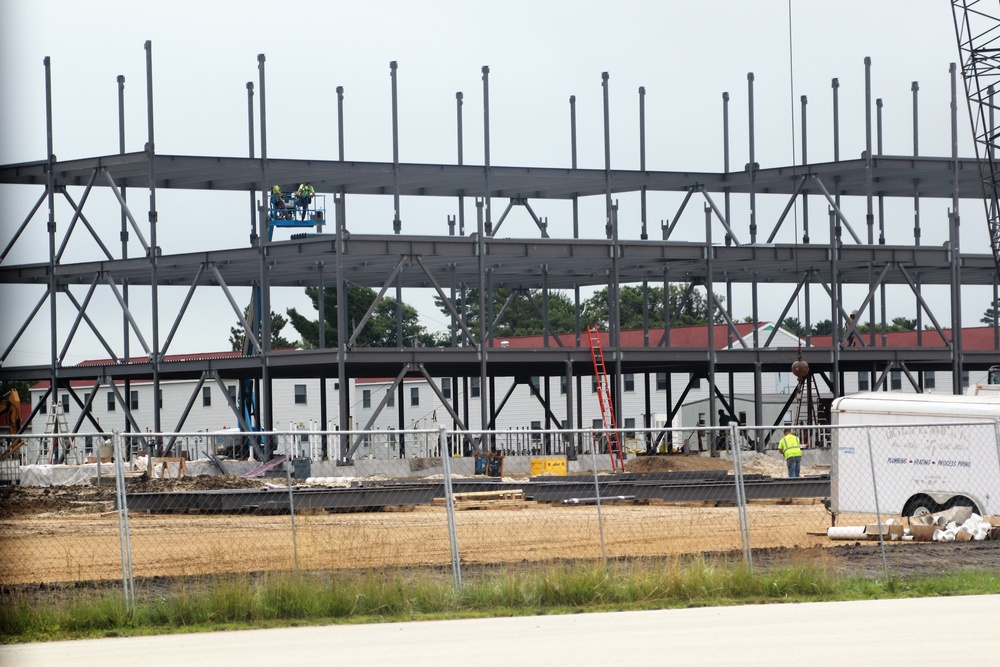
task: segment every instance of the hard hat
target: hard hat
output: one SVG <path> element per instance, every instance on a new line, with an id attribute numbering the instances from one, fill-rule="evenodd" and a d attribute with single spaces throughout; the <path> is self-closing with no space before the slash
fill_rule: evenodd
<path id="1" fill-rule="evenodd" d="M 272 189 L 273 194 L 274 193 L 278 193 L 280 192 L 280 188 L 279 185 L 274 185 Z"/>

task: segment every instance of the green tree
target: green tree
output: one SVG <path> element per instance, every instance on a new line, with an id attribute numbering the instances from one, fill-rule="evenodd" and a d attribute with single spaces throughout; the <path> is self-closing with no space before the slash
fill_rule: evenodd
<path id="1" fill-rule="evenodd" d="M 797 336 L 802 337 L 806 335 L 806 329 L 804 324 L 796 317 L 786 317 L 782 323 L 782 328 Z"/>
<path id="2" fill-rule="evenodd" d="M 283 316 L 272 311 L 271 314 L 270 331 L 271 335 L 271 349 L 283 349 L 296 347 L 297 345 L 281 336 L 281 331 L 288 322 L 288 319 Z M 235 326 L 231 327 L 229 341 L 232 349 L 236 351 L 243 351 L 246 338 L 245 331 L 241 323 L 237 322 Z M 244 319 L 249 318 L 249 305 L 244 310 Z"/>
<path id="3" fill-rule="evenodd" d="M 831 319 L 826 319 L 815 323 L 812 327 L 812 335 L 832 335 L 833 331 L 833 325 Z"/>
<path id="4" fill-rule="evenodd" d="M 998 304 L 995 300 L 984 312 L 983 316 L 980 321 L 982 323 L 993 326 L 997 313 Z"/>
<path id="5" fill-rule="evenodd" d="M 543 296 L 541 290 L 530 290 L 525 293 L 516 294 L 499 319 L 493 335 L 509 337 L 541 335 L 543 322 L 539 313 L 543 305 Z M 575 305 L 565 293 L 558 291 L 550 291 L 548 295 L 548 320 L 551 331 L 555 333 L 567 333 L 575 330 Z M 479 326 L 479 292 L 475 289 L 466 291 L 466 325 L 475 335 Z M 493 289 L 493 317 L 497 318 L 513 291 L 507 288 Z M 450 317 L 450 313 L 439 297 L 434 301 L 444 314 Z M 462 298 L 460 294 L 456 299 L 455 309 L 462 313 Z"/>
<path id="6" fill-rule="evenodd" d="M 903 317 L 896 317 L 886 327 L 886 332 L 893 332 L 912 331 L 916 329 L 917 323 L 915 319 L 910 319 Z M 858 333 L 868 333 L 872 331 L 871 325 L 867 323 L 857 325 Z M 882 332 L 882 325 L 879 323 L 874 326 L 874 331 L 878 332 Z"/>
<path id="7" fill-rule="evenodd" d="M 642 299 L 643 290 L 641 285 L 627 285 L 620 289 L 620 316 L 622 329 L 638 329 L 642 327 L 643 319 Z M 673 326 L 685 326 L 706 324 L 707 297 L 703 289 L 696 288 L 682 304 L 677 321 L 673 322 Z M 604 328 L 609 325 L 608 302 L 608 288 L 603 288 L 581 304 L 583 313 L 582 318 L 586 324 L 596 324 Z M 663 311 L 663 287 L 648 287 L 648 320 L 651 327 L 661 326 L 664 320 Z M 670 283 L 668 289 L 670 314 L 676 313 L 678 303 L 683 299 L 687 286 Z M 725 321 L 717 309 L 713 319 L 716 324 Z M 718 305 L 722 305 L 726 299 L 716 294 L 715 298 Z"/>
<path id="8" fill-rule="evenodd" d="M 917 329 L 917 320 L 903 317 L 894 317 L 889 327 L 889 331 L 912 331 Z"/>
<path id="9" fill-rule="evenodd" d="M 418 312 L 411 306 L 403 304 L 403 345 L 397 342 L 396 314 L 397 302 L 391 298 L 382 298 L 355 342 L 355 347 L 437 346 L 441 344 L 441 338 L 430 333 L 418 321 Z M 347 318 L 350 331 L 345 333 L 348 338 L 353 330 L 359 324 L 378 294 L 374 289 L 363 287 L 348 287 L 347 292 Z M 293 307 L 286 311 L 292 325 L 300 335 L 302 346 L 306 348 L 319 348 L 319 322 L 300 313 Z M 325 338 L 328 347 L 336 347 L 339 343 L 337 322 L 338 308 L 336 289 L 325 289 L 324 294 Z M 319 290 L 315 287 L 308 287 L 304 290 L 318 314 Z"/>

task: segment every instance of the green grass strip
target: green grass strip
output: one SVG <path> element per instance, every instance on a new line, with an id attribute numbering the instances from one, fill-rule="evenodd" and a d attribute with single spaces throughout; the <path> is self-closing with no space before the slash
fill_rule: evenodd
<path id="1" fill-rule="evenodd" d="M 682 564 L 657 561 L 602 564 L 554 564 L 532 569 L 494 569 L 467 576 L 461 591 L 456 591 L 446 573 L 394 571 L 333 576 L 329 573 L 275 574 L 262 577 L 226 576 L 195 584 L 179 583 L 166 595 L 140 596 L 136 609 L 130 614 L 121 595 L 110 591 L 83 593 L 66 602 L 33 603 L 26 594 L 10 593 L 0 600 L 0 642 L 7 643 L 62 639 L 270 627 L 286 625 L 377 622 L 407 620 L 543 614 L 745 604 L 939 596 L 1000 593 L 1000 573 L 976 570 L 945 573 L 931 577 L 881 580 L 841 576 L 817 563 L 796 564 L 765 572 L 751 572 L 742 566 L 698 560 Z"/>

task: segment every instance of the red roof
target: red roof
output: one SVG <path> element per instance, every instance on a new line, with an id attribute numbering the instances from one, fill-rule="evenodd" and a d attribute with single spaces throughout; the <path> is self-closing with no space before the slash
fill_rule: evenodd
<path id="1" fill-rule="evenodd" d="M 885 332 L 885 348 L 931 347 L 946 347 L 946 343 L 936 329 L 923 329 L 922 334 L 922 341 L 918 343 L 917 331 Z M 994 344 L 995 332 L 993 326 L 982 326 L 980 327 L 966 327 L 961 330 L 962 340 L 962 349 L 969 351 L 987 351 L 996 349 Z M 883 347 L 882 334 L 876 331 L 874 344 L 871 343 L 871 333 L 861 333 L 861 338 L 866 346 L 879 348 Z M 812 336 L 811 345 L 815 347 L 827 347 L 831 346 L 832 335 Z M 943 327 L 942 332 L 949 342 L 952 340 L 952 329 Z M 841 334 L 842 341 L 845 335 Z"/>
<path id="2" fill-rule="evenodd" d="M 670 329 L 670 348 L 705 348 L 708 344 L 708 327 L 701 325 L 674 327 Z M 494 347 L 501 347 L 501 341 L 506 341 L 509 348 L 542 348 L 544 344 L 542 336 L 526 336 L 522 337 L 495 337 Z M 621 331 L 622 348 L 644 348 L 642 329 Z M 725 324 L 714 325 L 715 349 L 726 349 L 730 343 L 728 336 L 729 329 Z M 656 346 L 663 336 L 664 328 L 649 328 L 649 346 Z M 750 335 L 754 328 L 752 323 L 734 323 L 740 338 Z M 557 335 L 564 347 L 574 347 L 576 338 L 574 333 Z M 609 346 L 609 332 L 602 330 L 599 334 L 602 346 Z M 589 347 L 586 331 L 581 336 L 581 346 Z M 550 336 L 549 347 L 558 347 L 557 343 Z M 761 326 L 767 324 L 762 321 Z"/>
<path id="3" fill-rule="evenodd" d="M 177 361 L 193 361 L 239 357 L 243 354 L 238 351 L 224 351 L 222 352 L 210 352 L 179 354 L 165 355 L 163 360 L 168 362 Z M 111 358 L 86 360 L 78 363 L 76 367 L 101 366 L 114 366 L 138 363 L 146 363 L 150 360 L 147 356 L 138 357 L 133 356 L 118 363 Z M 80 387 L 84 388 L 93 386 L 93 380 L 72 380 L 69 385 L 74 388 Z M 50 385 L 50 380 L 45 380 L 32 385 L 31 390 L 48 389 Z M 132 379 L 133 384 L 147 384 L 152 381 L 148 379 Z M 114 384 L 120 386 L 124 385 L 124 379 L 115 379 Z"/>
<path id="4" fill-rule="evenodd" d="M 193 361 L 211 359 L 231 358 L 242 356 L 242 353 L 238 351 L 224 351 L 222 352 L 208 352 L 166 355 L 163 357 L 163 361 L 171 362 L 174 361 Z M 102 359 L 85 360 L 77 364 L 78 367 L 92 366 L 97 365 L 114 365 L 136 363 L 145 363 L 149 361 L 149 358 L 145 356 L 139 357 L 131 357 L 126 360 L 118 362 L 110 358 Z"/>
<path id="5" fill-rule="evenodd" d="M 922 333 L 922 342 L 917 343 L 917 331 L 889 332 L 885 334 L 885 348 L 946 347 L 945 342 L 935 329 L 925 329 Z M 673 327 L 670 334 L 670 348 L 706 348 L 708 343 L 708 327 L 701 325 Z M 987 351 L 996 349 L 994 344 L 995 332 L 992 326 L 962 328 L 962 348 L 969 351 Z M 494 341 L 494 348 L 501 348 L 501 342 L 506 341 L 509 348 L 526 349 L 544 348 L 543 336 L 536 335 L 517 337 L 497 337 Z M 166 355 L 164 361 L 192 361 L 238 357 L 242 354 L 237 351 L 225 351 Z M 622 348 L 643 348 L 643 330 L 621 331 Z M 716 350 L 726 349 L 730 345 L 728 325 L 718 323 L 714 326 L 715 346 Z M 831 347 L 832 335 L 811 336 L 810 347 Z M 752 323 L 740 322 L 733 324 L 740 337 L 745 337 L 751 334 L 754 328 Z M 664 328 L 649 329 L 649 346 L 656 346 L 663 337 Z M 117 365 L 111 358 L 82 361 L 78 366 Z M 565 347 L 574 347 L 576 338 L 574 333 L 557 335 Z M 395 378 L 358 378 L 357 383 L 389 383 Z M 73 380 L 71 387 L 92 387 L 94 382 L 87 380 Z M 602 346 L 609 346 L 609 332 L 603 331 L 599 333 Z M 33 385 L 31 389 L 47 389 L 50 381 L 46 380 Z M 126 363 L 144 363 L 148 361 L 148 357 L 132 357 Z M 883 346 L 881 333 L 876 333 L 874 347 L 879 348 Z M 587 336 L 584 331 L 581 335 L 581 346 L 588 347 Z M 950 342 L 953 333 L 950 328 L 941 330 Z M 861 334 L 865 343 L 870 344 L 870 334 Z M 550 337 L 549 348 L 558 347 L 557 343 Z M 149 380 L 137 380 L 132 383 L 148 383 Z M 114 380 L 117 385 L 123 384 L 125 380 Z M 769 323 L 761 322 L 761 327 Z"/>

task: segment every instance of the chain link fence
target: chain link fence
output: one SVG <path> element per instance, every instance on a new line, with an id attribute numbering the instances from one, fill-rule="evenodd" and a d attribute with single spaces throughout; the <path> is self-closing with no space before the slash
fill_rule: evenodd
<path id="1" fill-rule="evenodd" d="M 335 432 L 120 434 L 101 436 L 8 436 L 0 440 L 0 577 L 6 586 L 49 586 L 71 596 L 85 581 L 121 586 L 139 596 L 154 594 L 168 582 L 212 581 L 212 577 L 296 571 L 371 571 L 394 569 L 447 571 L 459 583 L 464 573 L 522 571 L 564 562 L 657 561 L 701 557 L 756 567 L 812 560 L 828 561 L 844 544 L 882 562 L 872 576 L 909 573 L 926 552 L 916 542 L 930 540 L 978 543 L 996 538 L 996 530 L 972 519 L 1000 514 L 1000 422 L 978 424 L 794 429 L 801 447 L 801 476 L 792 480 L 777 446 L 782 430 L 741 427 L 689 429 L 569 430 L 466 432 L 440 428 L 390 432 Z"/>

